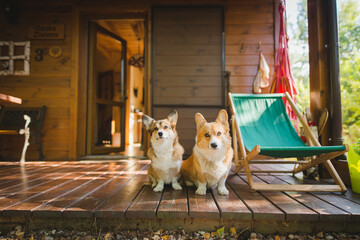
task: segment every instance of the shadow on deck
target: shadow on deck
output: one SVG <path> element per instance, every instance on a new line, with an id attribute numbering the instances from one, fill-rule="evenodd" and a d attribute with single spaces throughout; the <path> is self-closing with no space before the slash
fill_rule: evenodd
<path id="1" fill-rule="evenodd" d="M 285 232 L 304 232 L 327 231 L 358 232 L 360 221 L 360 194 L 352 193 L 350 189 L 345 196 L 338 193 L 276 192 L 250 192 L 245 175 L 230 174 L 227 183 L 230 194 L 226 196 L 218 195 L 216 189 L 210 191 L 204 196 L 195 195 L 195 188 L 185 188 L 181 191 L 175 191 L 168 187 L 161 193 L 155 193 L 147 183 L 148 160 L 120 160 L 114 161 L 39 162 L 29 162 L 22 168 L 16 163 L 0 162 L 0 231 L 9 229 L 18 224 L 23 224 L 29 229 L 36 229 L 40 227 L 91 229 L 95 227 L 99 229 L 121 229 L 126 228 L 151 229 L 176 229 L 180 227 L 186 230 L 213 230 L 223 226 L 243 229 L 248 228 L 254 231 L 266 233 Z M 254 181 L 269 183 L 294 184 L 303 180 L 281 173 L 277 174 L 255 174 Z M 261 169 L 270 168 L 273 166 L 261 164 Z"/>

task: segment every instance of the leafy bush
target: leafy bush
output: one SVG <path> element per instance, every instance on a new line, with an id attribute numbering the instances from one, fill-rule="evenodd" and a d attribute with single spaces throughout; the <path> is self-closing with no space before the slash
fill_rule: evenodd
<path id="1" fill-rule="evenodd" d="M 355 143 L 350 147 L 352 147 L 356 154 L 360 155 L 360 138 L 356 139 L 355 138 Z"/>

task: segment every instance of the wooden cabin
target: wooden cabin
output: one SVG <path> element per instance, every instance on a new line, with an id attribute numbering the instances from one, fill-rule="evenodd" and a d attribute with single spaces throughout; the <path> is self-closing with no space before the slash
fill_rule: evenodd
<path id="1" fill-rule="evenodd" d="M 166 117 L 174 107 L 179 113 L 178 131 L 181 143 L 189 154 L 194 143 L 195 131 L 194 114 L 199 111 L 209 120 L 214 120 L 219 110 L 227 107 L 226 93 L 230 91 L 240 93 L 252 93 L 252 86 L 259 64 L 259 49 L 263 52 L 273 74 L 278 35 L 279 18 L 277 8 L 280 0 L 201 0 L 191 1 L 143 0 L 121 1 L 99 0 L 79 1 L 45 1 L 41 0 L 27 1 L 3 0 L 0 16 L 0 42 L 30 44 L 29 62 L 25 58 L 14 60 L 12 74 L 5 60 L 0 60 L 0 93 L 12 95 L 23 99 L 21 107 L 46 107 L 42 133 L 44 160 L 73 160 L 99 154 L 126 154 L 126 146 L 133 144 L 141 145 L 146 149 L 146 136 L 141 128 L 141 115 L 147 114 L 157 119 Z M 330 89 L 332 56 L 330 50 L 332 36 L 336 36 L 328 19 L 331 6 L 335 1 L 319 0 L 308 0 L 310 60 L 311 109 L 314 120 L 318 119 L 322 109 L 334 103 L 339 104 L 340 100 L 329 93 L 331 90 L 340 95 L 339 89 Z M 0 160 L 16 160 L 20 158 L 23 141 L 23 136 L 0 136 Z M 333 137 L 333 128 L 342 124 L 331 117 L 322 141 L 324 145 L 330 144 L 327 139 Z M 30 145 L 27 160 L 38 160 L 39 156 L 36 145 Z M 24 55 L 24 45 L 15 45 L 13 55 Z M 1 45 L 1 56 L 9 55 L 9 45 Z M 26 64 L 28 72 L 23 72 Z M 270 89 L 263 89 L 265 94 Z"/>

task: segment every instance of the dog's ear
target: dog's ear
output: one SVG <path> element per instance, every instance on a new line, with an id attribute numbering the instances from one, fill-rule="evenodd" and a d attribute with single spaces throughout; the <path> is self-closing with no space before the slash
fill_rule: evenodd
<path id="1" fill-rule="evenodd" d="M 174 109 L 167 117 L 167 118 L 170 122 L 173 127 L 175 127 L 178 119 L 178 114 L 176 110 Z"/>
<path id="2" fill-rule="evenodd" d="M 147 131 L 149 131 L 154 121 L 154 119 L 146 115 L 143 115 L 142 120 L 143 124 L 145 127 Z"/>
<path id="3" fill-rule="evenodd" d="M 195 118 L 197 129 L 198 129 L 202 126 L 207 122 L 206 120 L 201 113 L 196 113 Z"/>
<path id="4" fill-rule="evenodd" d="M 217 122 L 223 125 L 224 126 L 225 126 L 227 132 L 229 130 L 228 115 L 226 111 L 227 110 L 222 109 L 222 111 L 221 109 L 217 117 L 216 122 Z"/>

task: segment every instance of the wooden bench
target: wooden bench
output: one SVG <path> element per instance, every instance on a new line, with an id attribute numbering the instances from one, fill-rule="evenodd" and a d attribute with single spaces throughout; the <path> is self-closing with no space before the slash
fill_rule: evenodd
<path id="1" fill-rule="evenodd" d="M 39 158 L 43 160 L 44 156 L 42 151 L 41 132 L 45 111 L 47 107 L 43 106 L 41 107 L 2 107 L 0 111 L 0 135 L 18 135 L 20 130 L 20 129 L 24 129 L 25 125 L 24 115 L 28 115 L 31 119 L 31 121 L 29 125 L 30 131 L 31 140 L 30 144 L 38 144 Z"/>

